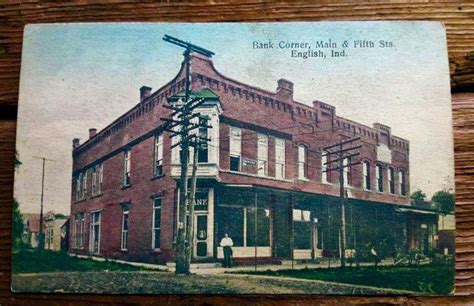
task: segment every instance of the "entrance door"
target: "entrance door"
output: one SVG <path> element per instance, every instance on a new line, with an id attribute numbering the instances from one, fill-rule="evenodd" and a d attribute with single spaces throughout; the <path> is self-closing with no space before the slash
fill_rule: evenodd
<path id="1" fill-rule="evenodd" d="M 99 211 L 95 212 L 94 212 L 90 215 L 92 216 L 90 234 L 90 249 L 91 253 L 95 254 L 99 254 L 100 246 L 100 232 L 101 212 Z"/>
<path id="2" fill-rule="evenodd" d="M 208 237 L 208 218 L 207 214 L 203 215 L 195 215 L 194 226 L 195 239 L 194 240 L 194 256 L 197 258 L 203 258 L 207 257 L 208 243 L 207 241 Z"/>

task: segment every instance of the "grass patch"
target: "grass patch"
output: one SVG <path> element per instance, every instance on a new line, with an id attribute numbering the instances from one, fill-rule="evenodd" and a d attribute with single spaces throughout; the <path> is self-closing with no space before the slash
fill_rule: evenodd
<path id="1" fill-rule="evenodd" d="M 390 288 L 394 289 L 414 291 L 422 293 L 445 295 L 451 293 L 454 288 L 454 279 L 455 271 L 453 265 L 436 265 L 430 265 L 399 267 L 390 266 L 378 267 L 347 267 L 343 269 L 337 268 L 326 268 L 310 269 L 248 272 L 244 271 L 236 273 L 288 277 L 327 281 L 350 284 L 372 286 L 382 288 Z"/>
<path id="2" fill-rule="evenodd" d="M 45 250 L 39 250 L 23 249 L 13 253 L 12 258 L 12 273 L 27 273 L 50 272 L 79 271 L 134 271 L 147 270 L 144 268 L 108 261 L 101 262 L 90 259 L 83 259 L 69 256 L 64 252 Z"/>

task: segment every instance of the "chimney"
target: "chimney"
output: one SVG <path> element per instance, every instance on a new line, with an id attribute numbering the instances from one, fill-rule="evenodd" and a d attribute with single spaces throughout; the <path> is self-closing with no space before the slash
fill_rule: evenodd
<path id="1" fill-rule="evenodd" d="M 73 149 L 75 149 L 80 146 L 80 139 L 78 138 L 74 138 L 72 142 Z"/>
<path id="2" fill-rule="evenodd" d="M 96 134 L 97 133 L 97 129 L 95 128 L 90 128 L 89 131 L 89 139 L 93 138 Z"/>
<path id="3" fill-rule="evenodd" d="M 293 100 L 293 84 L 292 82 L 285 79 L 280 79 L 278 80 L 277 93 L 277 98 L 285 102 L 292 102 Z"/>
<path id="4" fill-rule="evenodd" d="M 142 86 L 140 89 L 140 102 L 142 102 L 151 95 L 152 88 L 147 86 Z"/>

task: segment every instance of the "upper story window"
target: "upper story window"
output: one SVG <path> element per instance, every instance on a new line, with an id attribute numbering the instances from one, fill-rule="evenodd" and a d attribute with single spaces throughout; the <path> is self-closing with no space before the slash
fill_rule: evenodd
<path id="1" fill-rule="evenodd" d="M 323 150 L 321 157 L 321 167 L 322 183 L 329 183 L 329 178 L 330 180 L 329 174 L 330 176 L 329 165 L 329 156 L 328 152 L 324 151 Z"/>
<path id="2" fill-rule="evenodd" d="M 395 171 L 393 167 L 389 167 L 388 170 L 388 174 L 389 192 L 391 194 L 395 194 Z"/>
<path id="3" fill-rule="evenodd" d="M 81 195 L 82 189 L 81 185 L 82 181 L 82 173 L 81 173 L 77 176 L 76 181 L 76 193 L 75 197 L 76 201 L 77 201 L 81 200 L 82 196 Z"/>
<path id="4" fill-rule="evenodd" d="M 92 179 L 91 177 L 92 183 L 91 181 L 92 187 L 91 192 L 93 196 L 97 194 L 97 177 L 98 179 L 97 172 L 97 167 L 93 167 L 92 170 Z"/>
<path id="5" fill-rule="evenodd" d="M 209 147 L 208 143 L 205 139 L 209 138 L 208 128 L 205 126 L 200 126 L 198 130 L 198 135 L 200 139 L 200 145 L 198 149 L 198 162 L 201 163 L 205 163 L 209 162 Z M 200 125 L 208 125 L 208 119 L 201 119 Z"/>
<path id="6" fill-rule="evenodd" d="M 241 161 L 241 129 L 233 127 L 231 127 L 230 130 L 230 170 L 233 171 L 240 171 Z"/>
<path id="7" fill-rule="evenodd" d="M 257 174 L 261 176 L 266 176 L 267 174 L 268 158 L 268 138 L 267 136 L 262 134 L 258 134 L 257 136 L 258 140 L 257 155 L 257 161 L 258 159 L 257 165 L 258 169 L 257 170 Z"/>
<path id="8" fill-rule="evenodd" d="M 130 149 L 127 149 L 124 153 L 124 161 L 123 182 L 123 186 L 129 186 L 131 182 L 130 172 L 131 168 L 131 153 Z"/>
<path id="9" fill-rule="evenodd" d="M 94 196 L 99 195 L 102 193 L 103 175 L 103 165 L 102 163 L 95 166 L 88 171 L 85 172 L 86 175 L 90 170 L 91 174 L 91 196 Z"/>
<path id="10" fill-rule="evenodd" d="M 83 173 L 82 180 L 82 190 L 81 199 L 85 199 L 87 195 L 87 179 L 88 171 L 86 171 Z"/>
<path id="11" fill-rule="evenodd" d="M 98 194 L 101 194 L 103 189 L 103 163 L 101 163 L 98 167 L 98 181 L 97 190 Z"/>
<path id="12" fill-rule="evenodd" d="M 351 169 L 351 161 L 350 157 L 347 157 L 343 159 L 343 176 L 344 186 L 348 186 L 351 185 L 352 180 Z"/>
<path id="13" fill-rule="evenodd" d="M 399 169 L 399 182 L 400 186 L 399 192 L 400 190 L 400 195 L 405 196 L 407 191 L 406 190 L 406 175 L 405 170 L 401 169 L 400 171 Z"/>
<path id="14" fill-rule="evenodd" d="M 275 174 L 276 178 L 280 179 L 284 179 L 285 177 L 285 140 L 280 138 L 275 138 Z"/>
<path id="15" fill-rule="evenodd" d="M 298 178 L 303 179 L 307 179 L 307 147 L 304 145 L 299 145 L 298 148 Z"/>
<path id="16" fill-rule="evenodd" d="M 154 176 L 159 176 L 163 174 L 163 135 L 160 135 L 155 137 L 154 166 Z"/>
<path id="17" fill-rule="evenodd" d="M 364 190 L 371 190 L 371 185 L 370 166 L 370 162 L 368 161 L 364 161 L 363 164 L 363 184 Z"/>
<path id="18" fill-rule="evenodd" d="M 378 164 L 376 166 L 376 172 L 377 190 L 379 192 L 383 192 L 384 190 L 383 173 L 383 169 L 382 165 Z"/>

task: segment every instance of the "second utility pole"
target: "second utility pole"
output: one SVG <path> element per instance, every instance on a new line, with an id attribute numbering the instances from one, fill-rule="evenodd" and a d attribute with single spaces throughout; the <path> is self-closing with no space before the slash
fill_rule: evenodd
<path id="1" fill-rule="evenodd" d="M 44 196 L 44 191 L 45 171 L 45 166 L 46 160 L 51 161 L 55 161 L 53 160 L 47 159 L 44 157 L 33 156 L 33 158 L 41 159 L 42 161 L 42 180 L 41 187 L 40 208 L 40 218 L 39 239 L 39 249 L 43 251 L 45 244 L 45 239 L 43 221 L 44 217 L 43 216 Z"/>
<path id="2" fill-rule="evenodd" d="M 345 204 L 345 168 L 349 168 L 360 163 L 361 162 L 352 163 L 350 158 L 360 155 L 360 152 L 352 153 L 353 151 L 361 148 L 361 145 L 347 148 L 344 148 L 344 145 L 348 144 L 352 145 L 353 142 L 358 141 L 360 137 L 339 142 L 339 143 L 323 148 L 323 150 L 328 158 L 328 160 L 325 164 L 328 169 L 324 172 L 329 172 L 334 170 L 338 170 L 339 182 L 339 194 L 341 209 L 341 224 L 339 233 L 340 241 L 340 263 L 341 267 L 345 267 L 346 238 L 346 227 Z M 331 168 L 331 164 L 337 162 L 337 166 L 335 168 Z M 336 155 L 337 159 L 331 160 L 331 155 Z M 346 160 L 348 164 L 344 164 Z M 336 149 L 336 151 L 329 151 Z"/>
<path id="3" fill-rule="evenodd" d="M 341 260 L 341 267 L 345 267 L 345 244 L 346 240 L 345 217 L 345 197 L 344 174 L 344 167 L 343 148 L 343 144 L 340 142 L 338 150 L 339 156 L 338 165 L 340 194 L 341 214 L 341 227 L 340 232 L 341 240 L 340 238 Z"/>

